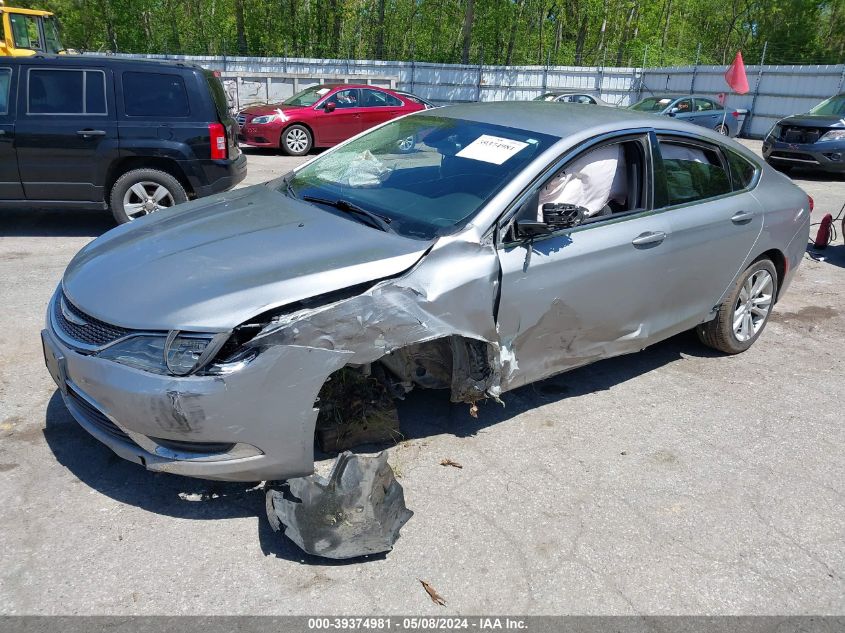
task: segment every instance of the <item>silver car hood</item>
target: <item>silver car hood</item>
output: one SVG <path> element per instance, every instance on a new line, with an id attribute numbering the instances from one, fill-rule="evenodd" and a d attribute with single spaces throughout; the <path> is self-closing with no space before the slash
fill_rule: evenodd
<path id="1" fill-rule="evenodd" d="M 432 243 L 386 233 L 284 195 L 263 184 L 207 198 L 153 214 L 112 230 L 84 247 L 69 264 L 63 279 L 63 290 L 71 302 L 88 314 L 107 323 L 133 329 L 160 330 L 225 331 L 266 310 L 365 282 L 395 275 L 413 266 Z"/>

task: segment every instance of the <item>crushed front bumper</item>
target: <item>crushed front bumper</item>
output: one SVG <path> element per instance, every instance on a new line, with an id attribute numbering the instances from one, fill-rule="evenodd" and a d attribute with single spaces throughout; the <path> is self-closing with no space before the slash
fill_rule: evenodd
<path id="1" fill-rule="evenodd" d="M 802 144 L 788 143 L 770 138 L 764 140 L 762 148 L 763 157 L 770 164 L 776 167 L 804 167 L 810 169 L 817 169 L 832 172 L 845 172 L 845 142 L 819 142 L 808 144 Z"/>
<path id="2" fill-rule="evenodd" d="M 49 329 L 41 331 L 45 362 L 72 416 L 83 428 L 122 457 L 152 470 L 201 478 L 234 481 L 255 481 L 303 476 L 313 472 L 313 440 L 317 412 L 313 404 L 326 377 L 345 363 L 346 354 L 335 351 L 293 346 L 276 346 L 265 350 L 250 363 L 227 375 L 178 377 L 152 374 L 79 352 L 63 344 Z"/>

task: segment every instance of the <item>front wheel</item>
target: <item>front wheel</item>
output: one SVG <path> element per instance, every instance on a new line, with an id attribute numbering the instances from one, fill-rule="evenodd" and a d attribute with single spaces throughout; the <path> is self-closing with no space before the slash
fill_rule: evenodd
<path id="1" fill-rule="evenodd" d="M 769 259 L 762 259 L 755 262 L 739 277 L 730 293 L 718 307 L 716 316 L 712 321 L 700 325 L 695 329 L 701 341 L 710 347 L 729 354 L 736 354 L 746 350 L 757 340 L 767 323 L 777 295 L 778 279 L 775 267 Z"/>
<path id="2" fill-rule="evenodd" d="M 282 148 L 290 155 L 295 156 L 302 156 L 308 153 L 312 147 L 313 141 L 310 131 L 302 125 L 294 124 L 283 131 L 281 139 Z"/>
<path id="3" fill-rule="evenodd" d="M 128 171 L 117 180 L 112 188 L 110 199 L 110 207 L 117 224 L 126 223 L 164 208 L 168 208 L 188 200 L 187 193 L 179 181 L 169 173 L 160 170 L 144 168 Z"/>

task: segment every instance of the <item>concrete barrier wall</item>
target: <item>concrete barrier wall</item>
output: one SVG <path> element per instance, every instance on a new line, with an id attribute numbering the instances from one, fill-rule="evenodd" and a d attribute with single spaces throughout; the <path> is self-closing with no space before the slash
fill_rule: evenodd
<path id="1" fill-rule="evenodd" d="M 722 66 L 694 66 L 659 68 L 503 66 L 480 66 L 388 61 L 284 58 L 185 56 L 144 55 L 150 58 L 183 60 L 221 71 L 233 100 L 242 105 L 256 100 L 281 99 L 293 93 L 295 75 L 299 89 L 334 78 L 384 85 L 394 83 L 397 88 L 410 91 L 437 103 L 503 100 L 529 100 L 551 89 L 586 91 L 616 105 L 628 105 L 645 96 L 670 92 L 681 94 L 695 93 L 713 95 L 723 92 L 728 93 L 727 105 L 751 111 L 743 123 L 742 135 L 752 137 L 762 137 L 779 118 L 806 111 L 822 100 L 845 89 L 845 64 L 822 66 L 747 66 L 747 73 L 751 90 L 746 96 L 731 94 L 723 76 L 726 69 Z M 269 82 L 265 73 L 272 73 L 275 78 Z"/>

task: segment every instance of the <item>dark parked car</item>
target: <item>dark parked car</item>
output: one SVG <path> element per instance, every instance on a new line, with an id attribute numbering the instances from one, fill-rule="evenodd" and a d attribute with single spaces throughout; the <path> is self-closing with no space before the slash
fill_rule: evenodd
<path id="1" fill-rule="evenodd" d="M 795 166 L 800 166 L 834 172 L 845 172 L 845 94 L 839 94 L 824 101 L 805 114 L 794 115 L 778 121 L 766 136 L 763 145 L 763 156 L 767 162 L 783 172 Z"/>
<path id="2" fill-rule="evenodd" d="M 709 128 L 725 136 L 734 137 L 738 133 L 739 123 L 739 112 L 731 108 L 725 108 L 712 98 L 696 95 L 671 96 L 651 96 L 631 105 L 629 109 L 641 112 L 649 112 L 668 116 L 697 125 Z"/>
<path id="3" fill-rule="evenodd" d="M 391 90 L 368 85 L 342 84 L 325 84 L 313 86 L 292 96 L 281 103 L 253 106 L 240 111 L 237 116 L 240 127 L 240 140 L 250 146 L 280 148 L 288 154 L 298 156 L 305 155 L 314 147 L 330 147 L 348 139 L 363 131 L 394 118 L 428 108 L 420 98 L 411 99 Z"/>
<path id="4" fill-rule="evenodd" d="M 89 56 L 39 56 L 24 58 L 0 58 L 0 208 L 110 208 L 117 222 L 126 222 L 159 209 L 229 189 L 246 177 L 246 159 L 238 147 L 236 121 L 229 115 L 223 86 L 213 73 L 194 65 Z"/>

